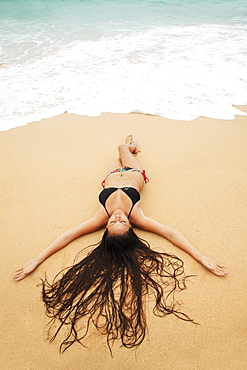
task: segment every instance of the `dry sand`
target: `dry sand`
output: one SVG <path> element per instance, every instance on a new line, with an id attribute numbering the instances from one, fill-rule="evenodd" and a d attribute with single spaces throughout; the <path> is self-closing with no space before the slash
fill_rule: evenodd
<path id="1" fill-rule="evenodd" d="M 133 369 L 215 370 L 226 369 L 243 369 L 247 367 L 246 346 L 246 288 L 247 284 L 246 265 L 247 149 L 247 117 L 239 116 L 234 120 L 228 121 L 199 118 L 191 122 L 174 121 L 158 117 L 136 114 L 107 114 L 94 118 L 65 114 L 0 133 L 1 213 L 1 369 L 61 370 L 100 369 L 128 370 Z M 180 231 L 202 252 L 228 267 L 229 273 L 227 277 L 219 278 L 208 272 L 189 256 L 158 236 L 144 232 L 137 232 L 151 243 L 177 255 L 184 260 L 186 273 L 197 275 L 188 283 L 188 289 L 180 294 L 187 313 L 198 322 L 199 326 L 170 317 L 164 319 L 152 316 L 152 306 L 148 307 L 148 334 L 143 344 L 135 351 L 122 348 L 116 341 L 111 359 L 104 337 L 92 330 L 85 342 L 87 349 L 75 343 L 64 355 L 59 353 L 60 336 L 52 343 L 46 341 L 45 325 L 49 321 L 45 316 L 38 285 L 46 272 L 50 281 L 63 268 L 72 264 L 74 257 L 84 246 L 99 241 L 102 231 L 78 239 L 43 263 L 32 275 L 17 283 L 12 280 L 14 270 L 36 255 L 48 245 L 61 233 L 94 215 L 98 206 L 97 197 L 101 182 L 111 161 L 117 157 L 117 146 L 130 132 L 139 140 L 142 151 L 138 156 L 151 181 L 142 192 L 142 206 L 146 214 Z M 246 107 L 240 108 L 247 112 Z"/>

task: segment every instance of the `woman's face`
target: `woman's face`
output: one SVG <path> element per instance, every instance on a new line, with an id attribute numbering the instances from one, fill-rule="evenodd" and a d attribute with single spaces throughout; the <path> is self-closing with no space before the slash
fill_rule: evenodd
<path id="1" fill-rule="evenodd" d="M 127 232 L 131 226 L 127 217 L 121 210 L 116 210 L 111 216 L 109 219 L 106 227 L 109 233 L 109 234 L 113 235 L 116 234 L 121 235 Z"/>

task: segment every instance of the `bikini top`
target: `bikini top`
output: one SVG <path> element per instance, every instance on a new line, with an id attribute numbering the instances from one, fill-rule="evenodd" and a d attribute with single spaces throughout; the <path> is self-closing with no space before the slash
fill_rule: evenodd
<path id="1" fill-rule="evenodd" d="M 110 217 L 110 215 L 106 208 L 105 204 L 110 195 L 119 189 L 120 189 L 130 198 L 132 202 L 132 206 L 129 212 L 128 217 L 129 218 L 131 213 L 134 206 L 140 199 L 140 195 L 138 191 L 135 188 L 131 187 L 123 187 L 119 188 L 115 187 L 111 187 L 103 189 L 99 195 L 99 201 L 104 207 L 109 217 Z"/>

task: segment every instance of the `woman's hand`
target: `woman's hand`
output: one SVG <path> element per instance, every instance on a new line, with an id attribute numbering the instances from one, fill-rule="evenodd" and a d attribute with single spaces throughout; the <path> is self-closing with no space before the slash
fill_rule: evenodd
<path id="1" fill-rule="evenodd" d="M 23 266 L 23 267 L 15 271 L 14 275 L 13 277 L 15 281 L 18 281 L 23 279 L 30 274 L 37 268 L 38 264 L 36 260 L 37 259 L 33 259 L 29 261 Z"/>
<path id="2" fill-rule="evenodd" d="M 202 256 L 199 262 L 208 270 L 214 274 L 218 276 L 225 276 L 228 272 L 226 271 L 226 267 L 224 266 L 219 265 L 213 261 L 213 260 L 206 256 Z"/>

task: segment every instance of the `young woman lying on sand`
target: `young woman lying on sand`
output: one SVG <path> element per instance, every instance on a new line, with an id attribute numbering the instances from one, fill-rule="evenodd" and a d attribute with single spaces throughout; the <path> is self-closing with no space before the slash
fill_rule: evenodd
<path id="1" fill-rule="evenodd" d="M 46 306 L 46 313 L 52 320 L 52 324 L 58 321 L 59 325 L 51 340 L 55 338 L 63 325 L 69 327 L 68 335 L 61 345 L 61 349 L 65 350 L 75 342 L 80 342 L 86 335 L 91 321 L 101 333 L 106 335 L 108 345 L 116 339 L 121 339 L 123 345 L 129 348 L 137 346 L 145 339 L 146 325 L 144 306 L 144 296 L 151 293 L 155 296 L 155 306 L 153 312 L 158 316 L 173 314 L 183 320 L 193 321 L 178 308 L 174 296 L 174 291 L 186 289 L 185 282 L 183 261 L 174 255 L 153 251 L 145 240 L 139 238 L 133 230 L 132 226 L 160 235 L 168 240 L 176 246 L 188 253 L 208 270 L 218 276 L 224 276 L 227 272 L 224 266 L 219 265 L 209 258 L 203 255 L 193 246 L 177 231 L 145 216 L 140 205 L 140 192 L 148 178 L 135 156 L 139 151 L 137 142 L 129 135 L 126 139 L 126 143 L 118 147 L 119 157 L 109 169 L 106 178 L 102 184 L 104 188 L 99 196 L 100 207 L 93 218 L 62 234 L 40 254 L 15 272 L 14 279 L 18 281 L 24 278 L 32 272 L 45 260 L 51 255 L 61 249 L 80 236 L 105 228 L 102 239 L 86 257 L 61 274 L 57 275 L 52 284 L 45 279 L 42 283 L 43 300 Z M 88 318 L 86 324 L 82 327 L 78 320 L 85 316 Z M 84 328 L 83 334 L 77 333 Z"/>

